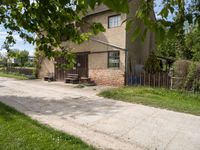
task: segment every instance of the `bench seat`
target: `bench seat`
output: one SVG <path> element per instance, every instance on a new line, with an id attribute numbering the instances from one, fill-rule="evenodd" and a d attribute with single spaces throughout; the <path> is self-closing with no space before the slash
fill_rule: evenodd
<path id="1" fill-rule="evenodd" d="M 77 74 L 68 74 L 66 78 L 64 78 L 66 84 L 67 83 L 78 84 L 79 80 L 79 75 Z"/>

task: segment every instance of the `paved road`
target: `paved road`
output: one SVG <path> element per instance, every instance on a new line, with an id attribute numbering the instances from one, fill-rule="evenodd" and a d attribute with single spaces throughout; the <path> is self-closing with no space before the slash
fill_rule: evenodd
<path id="1" fill-rule="evenodd" d="M 41 122 L 55 128 L 79 137 L 90 144 L 91 144 L 102 149 L 119 149 L 126 150 L 144 149 L 161 150 L 165 149 L 170 150 L 200 150 L 200 117 L 187 114 L 174 112 L 140 105 L 127 103 L 106 99 L 96 96 L 99 88 L 93 91 L 93 88 L 79 89 L 70 87 L 60 83 L 51 83 L 40 81 L 20 81 L 4 78 L 0 78 L 0 101 L 5 103 Z"/>

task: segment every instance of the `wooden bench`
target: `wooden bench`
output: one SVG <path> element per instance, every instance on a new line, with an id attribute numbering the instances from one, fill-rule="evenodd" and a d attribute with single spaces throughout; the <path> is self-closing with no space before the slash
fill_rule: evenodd
<path id="1" fill-rule="evenodd" d="M 54 75 L 54 73 L 49 73 L 44 77 L 44 81 L 54 81 L 55 80 Z"/>
<path id="2" fill-rule="evenodd" d="M 77 74 L 67 74 L 67 77 L 63 80 L 65 80 L 65 84 L 66 83 L 78 84 L 79 80 L 79 75 Z"/>

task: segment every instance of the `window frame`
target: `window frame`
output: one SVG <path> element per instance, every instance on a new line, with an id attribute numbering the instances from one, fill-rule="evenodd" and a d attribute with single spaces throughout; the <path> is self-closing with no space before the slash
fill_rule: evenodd
<path id="1" fill-rule="evenodd" d="M 108 29 L 116 28 L 121 26 L 121 14 L 118 14 L 114 15 L 108 16 L 108 21 L 107 26 L 108 24 Z M 110 18 L 114 17 L 118 17 L 116 16 L 120 16 L 120 25 L 114 27 L 110 27 L 110 21 L 109 23 L 110 19 Z"/>
<path id="2" fill-rule="evenodd" d="M 120 67 L 120 51 L 108 51 L 107 56 L 107 66 L 108 68 L 119 69 Z M 113 67 L 113 66 L 110 65 L 110 60 L 109 62 L 110 58 L 114 58 L 115 57 L 110 57 L 110 53 L 112 53 L 113 52 L 118 53 L 118 56 L 119 62 L 118 66 Z"/>

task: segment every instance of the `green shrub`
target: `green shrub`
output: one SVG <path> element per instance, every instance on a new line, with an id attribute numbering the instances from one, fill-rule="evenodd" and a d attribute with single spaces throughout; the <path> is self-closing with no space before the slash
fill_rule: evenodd
<path id="1" fill-rule="evenodd" d="M 189 66 L 190 66 L 192 62 L 187 60 L 177 60 L 174 64 L 173 66 L 174 70 L 174 76 L 175 78 L 173 80 L 173 87 L 176 89 L 183 89 L 184 87 L 185 82 L 189 71 Z"/>
<path id="2" fill-rule="evenodd" d="M 197 70 L 196 68 L 196 64 L 194 63 L 193 63 L 189 66 L 189 70 L 188 73 L 186 77 L 186 80 L 184 84 L 185 89 L 190 90 L 192 90 L 193 86 L 193 83 L 195 79 Z"/>
<path id="3" fill-rule="evenodd" d="M 173 87 L 179 89 L 184 89 L 192 91 L 199 91 L 200 87 L 200 63 L 196 62 L 194 62 L 186 60 L 179 60 L 174 63 L 174 77 L 175 77 L 173 81 Z"/>
<path id="4" fill-rule="evenodd" d="M 154 53 L 152 52 L 149 56 L 145 63 L 144 68 L 145 71 L 149 73 L 153 73 L 160 72 L 161 71 L 160 60 L 158 60 L 158 59 Z"/>
<path id="5" fill-rule="evenodd" d="M 189 72 L 187 78 L 186 77 L 185 87 L 187 90 L 198 91 L 200 91 L 200 63 L 194 62 L 195 63 L 191 64 Z"/>

